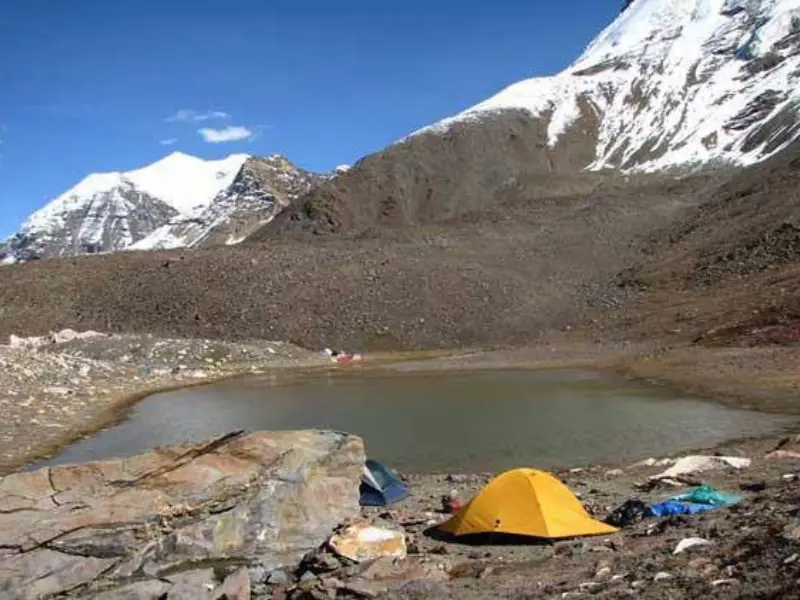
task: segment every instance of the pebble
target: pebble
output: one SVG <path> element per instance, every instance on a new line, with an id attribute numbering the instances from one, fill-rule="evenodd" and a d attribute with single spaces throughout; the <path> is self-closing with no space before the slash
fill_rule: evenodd
<path id="1" fill-rule="evenodd" d="M 276 570 L 278 571 L 274 571 L 267 576 L 267 583 L 274 585 L 289 585 L 291 581 L 286 571 Z"/>
<path id="2" fill-rule="evenodd" d="M 617 582 L 621 581 L 625 579 L 627 575 L 625 574 L 616 574 L 611 577 L 610 581 L 613 582 Z"/>
<path id="3" fill-rule="evenodd" d="M 605 586 L 599 582 L 586 582 L 580 584 L 579 587 L 580 591 L 585 592 L 593 593 L 600 590 Z"/>
<path id="4" fill-rule="evenodd" d="M 707 546 L 711 544 L 711 542 L 705 539 L 697 537 L 693 537 L 691 538 L 686 538 L 680 541 L 673 552 L 674 556 L 680 554 L 692 548 L 700 546 Z"/>
<path id="5" fill-rule="evenodd" d="M 794 554 L 789 557 L 783 561 L 784 566 L 785 565 L 789 565 L 793 564 L 798 561 L 799 558 L 800 560 L 800 555 L 796 554 Z"/>
<path id="6" fill-rule="evenodd" d="M 338 570 L 341 566 L 340 561 L 335 557 L 329 554 L 323 554 L 316 557 L 316 560 L 312 568 L 318 571 L 328 572 Z"/>
<path id="7" fill-rule="evenodd" d="M 248 569 L 248 574 L 252 585 L 261 584 L 268 580 L 269 574 L 267 570 L 263 567 L 252 567 Z"/>
<path id="8" fill-rule="evenodd" d="M 667 580 L 672 578 L 672 575 L 666 572 L 661 572 L 657 573 L 654 577 L 654 581 L 658 582 L 661 581 Z"/>
<path id="9" fill-rule="evenodd" d="M 789 541 L 800 541 L 800 519 L 795 519 L 790 521 L 783 531 L 782 536 L 785 539 Z"/>
<path id="10" fill-rule="evenodd" d="M 603 567 L 597 571 L 595 575 L 595 579 L 605 579 L 609 577 L 611 573 L 611 569 L 608 567 Z"/>
<path id="11" fill-rule="evenodd" d="M 478 578 L 480 579 L 484 579 L 490 576 L 494 573 L 496 569 L 492 566 L 488 566 L 479 573 Z"/>
<path id="12" fill-rule="evenodd" d="M 763 481 L 759 482 L 745 484 L 741 484 L 739 488 L 743 491 L 752 492 L 759 492 L 764 491 L 767 487 L 767 483 Z"/>
<path id="13" fill-rule="evenodd" d="M 468 481 L 468 476 L 461 474 L 451 474 L 446 477 L 446 482 L 457 483 L 464 483 Z"/>
<path id="14" fill-rule="evenodd" d="M 624 474 L 624 470 L 618 468 L 616 469 L 612 469 L 608 471 L 604 474 L 608 477 L 615 477 L 620 476 Z"/>
<path id="15" fill-rule="evenodd" d="M 631 588 L 635 589 L 639 589 L 643 588 L 647 585 L 645 581 L 641 580 L 638 580 L 631 583 Z"/>
<path id="16" fill-rule="evenodd" d="M 711 582 L 712 587 L 717 587 L 738 584 L 738 580 L 734 579 L 720 579 Z"/>
<path id="17" fill-rule="evenodd" d="M 343 585 L 341 589 L 360 598 L 366 598 L 368 599 L 377 598 L 386 591 L 386 587 L 373 582 L 350 582 Z"/>
<path id="18" fill-rule="evenodd" d="M 689 561 L 688 566 L 694 569 L 701 569 L 707 566 L 713 562 L 707 557 L 699 557 Z"/>

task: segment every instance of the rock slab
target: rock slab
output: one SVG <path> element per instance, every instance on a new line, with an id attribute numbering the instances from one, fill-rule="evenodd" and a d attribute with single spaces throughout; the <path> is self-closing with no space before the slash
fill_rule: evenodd
<path id="1" fill-rule="evenodd" d="M 231 433 L 205 442 L 158 449 L 138 456 L 14 474 L 0 480 L 0 597 L 12 600 L 54 596 L 111 598 L 117 594 L 134 597 L 145 589 L 176 592 L 197 580 L 196 598 L 204 597 L 228 576 L 245 568 L 262 568 L 270 571 L 297 564 L 305 553 L 325 542 L 337 525 L 359 515 L 358 487 L 365 459 L 362 439 L 342 433 L 302 431 L 292 432 Z M 212 578 L 189 575 L 212 567 Z"/>

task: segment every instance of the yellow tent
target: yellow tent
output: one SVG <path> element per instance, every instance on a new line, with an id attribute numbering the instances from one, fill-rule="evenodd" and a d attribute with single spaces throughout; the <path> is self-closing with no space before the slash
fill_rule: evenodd
<path id="1" fill-rule="evenodd" d="M 501 474 L 486 485 L 474 498 L 449 520 L 438 527 L 442 530 L 457 536 L 484 533 L 500 533 L 550 538 L 558 538 L 613 533 L 618 529 L 590 518 L 580 502 L 564 484 L 548 473 L 532 469 L 517 469 Z"/>

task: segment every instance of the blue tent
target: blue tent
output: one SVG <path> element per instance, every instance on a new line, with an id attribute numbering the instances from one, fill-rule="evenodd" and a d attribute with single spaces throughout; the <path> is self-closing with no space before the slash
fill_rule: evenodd
<path id="1" fill-rule="evenodd" d="M 360 487 L 360 503 L 364 506 L 386 506 L 398 502 L 409 495 L 409 491 L 406 485 L 393 473 L 385 466 L 376 460 L 368 459 L 365 465 Z"/>

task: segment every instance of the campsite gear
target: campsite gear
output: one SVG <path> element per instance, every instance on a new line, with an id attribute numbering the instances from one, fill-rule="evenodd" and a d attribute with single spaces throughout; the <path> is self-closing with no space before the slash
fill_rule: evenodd
<path id="1" fill-rule="evenodd" d="M 690 515 L 713 510 L 718 506 L 705 504 L 682 502 L 675 500 L 668 500 L 663 502 L 657 503 L 649 506 L 648 511 L 649 516 L 661 517 L 677 515 Z"/>
<path id="2" fill-rule="evenodd" d="M 707 485 L 703 485 L 671 499 L 679 501 L 722 507 L 726 507 L 734 505 L 740 502 L 741 498 L 734 494 L 717 491 L 714 487 Z"/>
<path id="3" fill-rule="evenodd" d="M 443 496 L 441 500 L 442 504 L 442 512 L 449 514 L 454 514 L 461 509 L 461 504 L 456 493 L 452 492 Z"/>
<path id="4" fill-rule="evenodd" d="M 629 527 L 649 516 L 648 507 L 643 501 L 636 499 L 630 499 L 616 509 L 606 518 L 604 522 L 615 527 Z"/>
<path id="5" fill-rule="evenodd" d="M 409 495 L 409 491 L 406 485 L 384 465 L 377 460 L 369 459 L 365 463 L 360 486 L 360 505 L 365 506 L 386 506 L 400 501 Z"/>
<path id="6" fill-rule="evenodd" d="M 553 539 L 589 535 L 613 533 L 618 530 L 611 526 L 592 519 L 568 487 L 550 474 L 535 469 L 516 469 L 504 473 L 492 480 L 467 504 L 456 514 L 440 526 L 441 530 L 456 536 L 486 533 L 502 533 Z"/>

